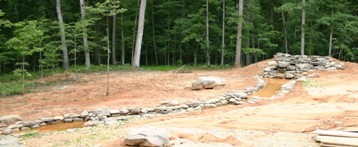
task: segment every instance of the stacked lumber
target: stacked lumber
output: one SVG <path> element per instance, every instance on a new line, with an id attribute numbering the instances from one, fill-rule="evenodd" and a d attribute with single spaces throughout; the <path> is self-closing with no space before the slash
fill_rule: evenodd
<path id="1" fill-rule="evenodd" d="M 315 138 L 317 142 L 320 142 L 320 146 L 325 147 L 358 147 L 358 132 L 339 131 L 329 130 L 315 130 L 317 131 L 312 132 L 316 134 Z"/>

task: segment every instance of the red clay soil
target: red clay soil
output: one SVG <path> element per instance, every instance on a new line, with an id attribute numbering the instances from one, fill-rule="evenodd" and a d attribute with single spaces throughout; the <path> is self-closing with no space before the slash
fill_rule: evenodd
<path id="1" fill-rule="evenodd" d="M 110 72 L 110 95 L 105 97 L 106 83 L 106 74 L 102 73 L 81 74 L 80 78 L 77 82 L 70 84 L 66 83 L 58 84 L 52 87 L 48 87 L 42 92 L 31 93 L 23 95 L 12 96 L 0 99 L 0 116 L 4 115 L 17 114 L 26 119 L 34 119 L 46 116 L 62 115 L 66 113 L 79 113 L 84 110 L 103 108 L 111 108 L 115 109 L 122 108 L 127 108 L 150 107 L 157 106 L 161 101 L 175 99 L 184 102 L 191 101 L 195 99 L 201 100 L 215 97 L 228 91 L 232 91 L 241 90 L 245 88 L 256 84 L 256 80 L 253 76 L 259 74 L 266 65 L 265 61 L 240 69 L 215 70 L 193 71 L 193 73 L 173 73 L 173 71 L 162 72 L 160 71 L 134 71 Z M 194 91 L 190 89 L 191 83 L 195 81 L 199 76 L 214 76 L 226 79 L 227 85 L 223 87 L 219 87 L 211 90 L 206 90 Z M 52 77 L 48 77 L 38 81 L 52 81 L 55 79 L 61 79 L 67 75 L 55 75 Z"/>

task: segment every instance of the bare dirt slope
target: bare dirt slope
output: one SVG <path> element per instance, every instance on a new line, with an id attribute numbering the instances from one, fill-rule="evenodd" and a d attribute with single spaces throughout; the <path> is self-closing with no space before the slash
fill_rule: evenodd
<path id="1" fill-rule="evenodd" d="M 164 72 L 156 71 L 135 71 L 113 72 L 110 75 L 110 96 L 104 96 L 106 88 L 106 74 L 102 73 L 86 74 L 82 74 L 78 82 L 71 84 L 59 84 L 54 86 L 43 92 L 31 93 L 23 95 L 9 97 L 0 99 L 0 115 L 18 114 L 27 119 L 34 119 L 46 116 L 62 115 L 66 113 L 79 113 L 84 110 L 103 108 L 135 108 L 159 105 L 161 101 L 169 99 L 176 99 L 183 102 L 190 101 L 197 99 L 206 99 L 217 96 L 231 90 L 239 90 L 252 85 L 256 84 L 256 79 L 251 77 L 261 72 L 266 63 L 262 62 L 259 64 L 252 65 L 249 70 L 245 69 L 241 70 L 235 69 L 208 71 L 195 71 L 192 73 L 174 73 L 171 71 Z M 221 77 L 227 80 L 227 86 L 223 87 L 219 87 L 208 91 L 193 91 L 190 89 L 191 85 L 199 76 L 214 76 Z M 58 74 L 53 77 L 49 77 L 45 80 L 56 78 L 62 78 Z"/>
<path id="2" fill-rule="evenodd" d="M 201 112 L 194 112 L 186 114 L 167 115 L 156 117 L 151 119 L 139 120 L 115 128 L 99 127 L 99 131 L 93 130 L 89 131 L 85 129 L 75 133 L 70 133 L 54 134 L 38 138 L 29 139 L 26 143 L 30 146 L 43 145 L 48 146 L 69 144 L 76 145 L 121 146 L 123 138 L 126 133 L 130 128 L 142 126 L 155 126 L 167 128 L 172 135 L 171 140 L 177 146 L 318 146 L 311 137 L 312 137 L 311 131 L 317 129 L 345 129 L 349 127 L 357 129 L 358 123 L 358 109 L 357 105 L 358 83 L 358 64 L 354 63 L 345 63 L 347 69 L 343 71 L 333 71 L 329 72 L 321 71 L 317 72 L 321 77 L 311 79 L 307 82 L 297 83 L 295 90 L 282 98 L 271 100 L 264 100 L 254 104 L 248 104 L 240 106 L 228 106 L 205 110 Z M 246 72 L 253 68 L 259 68 L 260 66 L 255 65 L 243 69 L 237 70 L 233 76 L 244 78 L 250 78 Z M 232 71 L 220 72 L 222 76 L 229 78 Z M 88 140 L 93 133 L 103 138 Z M 227 89 L 216 89 L 221 92 Z"/>

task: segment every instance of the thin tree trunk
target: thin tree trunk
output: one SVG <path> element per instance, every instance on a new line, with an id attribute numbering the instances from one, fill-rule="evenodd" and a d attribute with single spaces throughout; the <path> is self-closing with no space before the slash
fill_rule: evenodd
<path id="1" fill-rule="evenodd" d="M 95 61 L 97 65 L 101 64 L 101 55 L 99 54 L 101 54 L 99 49 L 100 48 L 96 47 L 94 52 L 95 54 Z M 95 25 L 95 29 L 97 33 L 99 33 L 101 29 L 100 30 L 100 26 L 97 22 Z M 97 40 L 94 41 L 98 44 L 99 44 L 99 41 Z"/>
<path id="2" fill-rule="evenodd" d="M 134 24 L 133 33 L 133 43 L 131 57 L 131 62 L 133 65 L 134 59 L 135 46 L 136 44 L 135 45 L 136 41 L 135 43 L 136 39 L 135 41 L 136 37 L 136 33 L 138 32 L 136 32 L 138 28 L 136 29 L 137 24 L 139 15 L 138 10 L 137 12 L 138 8 L 136 11 L 136 16 Z M 142 0 L 138 0 L 138 5 L 140 5 L 140 1 Z"/>
<path id="3" fill-rule="evenodd" d="M 306 1 L 304 0 L 302 0 L 302 18 L 301 33 L 301 55 L 304 55 L 305 47 L 305 32 L 304 28 L 305 24 L 305 9 Z"/>
<path id="4" fill-rule="evenodd" d="M 109 35 L 109 30 L 108 15 L 107 18 L 107 26 L 106 30 L 107 36 L 107 81 L 106 96 L 110 95 L 109 94 L 109 86 L 110 88 L 109 81 L 109 70 L 110 54 L 110 50 Z"/>
<path id="5" fill-rule="evenodd" d="M 154 2 L 152 2 L 152 11 L 151 15 L 152 19 L 152 33 L 153 45 L 154 51 L 155 61 L 155 65 L 158 65 L 158 61 L 157 48 L 155 36 L 154 20 Z"/>
<path id="6" fill-rule="evenodd" d="M 284 38 L 285 44 L 285 52 L 288 53 L 288 43 L 287 32 L 286 23 L 285 19 L 284 12 L 281 12 L 283 24 L 284 36 L 285 40 Z"/>
<path id="7" fill-rule="evenodd" d="M 123 15 L 123 13 L 121 13 L 121 37 L 122 41 L 121 39 L 122 43 L 122 53 L 121 57 L 122 65 L 126 64 L 125 63 L 125 43 L 124 32 L 124 28 L 123 30 L 124 25 L 123 22 L 124 24 L 123 18 L 124 20 Z"/>
<path id="8" fill-rule="evenodd" d="M 62 47 L 63 61 L 63 68 L 66 70 L 68 70 L 69 66 L 68 52 L 67 47 L 65 35 L 65 29 L 62 15 L 61 8 L 61 2 L 60 0 L 56 0 L 56 6 L 57 14 L 59 22 L 60 31 Z"/>
<path id="9" fill-rule="evenodd" d="M 242 40 L 242 27 L 243 5 L 243 0 L 239 0 L 239 19 L 237 33 L 237 38 L 236 49 L 235 62 L 235 66 L 237 67 L 241 67 L 241 56 Z"/>
<path id="10" fill-rule="evenodd" d="M 334 29 L 333 31 L 333 26 L 331 23 L 330 30 L 329 47 L 329 56 L 331 57 L 332 56 L 332 52 L 333 40 L 333 33 Z M 333 18 L 333 10 L 332 8 L 331 18 Z"/>
<path id="11" fill-rule="evenodd" d="M 88 45 L 88 35 L 85 29 L 83 31 L 83 41 L 84 45 L 85 59 L 85 66 L 88 68 L 90 68 L 90 57 Z M 80 0 L 81 17 L 82 20 L 86 19 L 85 18 L 85 5 L 84 0 Z"/>
<path id="12" fill-rule="evenodd" d="M 116 58 L 116 15 L 112 16 L 112 64 L 116 65 L 115 64 L 117 63 Z"/>
<path id="13" fill-rule="evenodd" d="M 223 9 L 222 24 L 222 43 L 221 58 L 221 65 L 224 65 L 225 51 L 225 6 L 226 8 L 225 4 L 225 0 L 223 0 Z"/>
<path id="14" fill-rule="evenodd" d="M 144 24 L 145 14 L 146 4 L 146 0 L 141 0 L 139 16 L 138 28 L 137 35 L 135 50 L 134 54 L 134 58 L 132 66 L 135 67 L 139 67 L 140 65 L 140 57 L 142 42 L 143 36 Z"/>
<path id="15" fill-rule="evenodd" d="M 198 44 L 194 52 L 194 66 L 197 66 L 197 62 L 198 48 Z"/>
<path id="16" fill-rule="evenodd" d="M 209 9 L 208 0 L 206 0 L 206 55 L 207 65 L 210 65 L 210 51 L 209 36 Z"/>

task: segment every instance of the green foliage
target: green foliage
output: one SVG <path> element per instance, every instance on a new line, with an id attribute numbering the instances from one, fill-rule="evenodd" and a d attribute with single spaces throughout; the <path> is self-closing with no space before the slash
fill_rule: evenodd
<path id="1" fill-rule="evenodd" d="M 6 96 L 18 94 L 23 94 L 25 91 L 25 93 L 33 91 L 31 90 L 33 89 L 29 88 L 23 89 L 23 86 L 28 87 L 33 87 L 34 85 L 34 83 L 32 82 L 26 82 L 24 83 L 20 81 L 16 81 L 14 82 L 4 83 L 0 83 L 0 96 Z"/>

